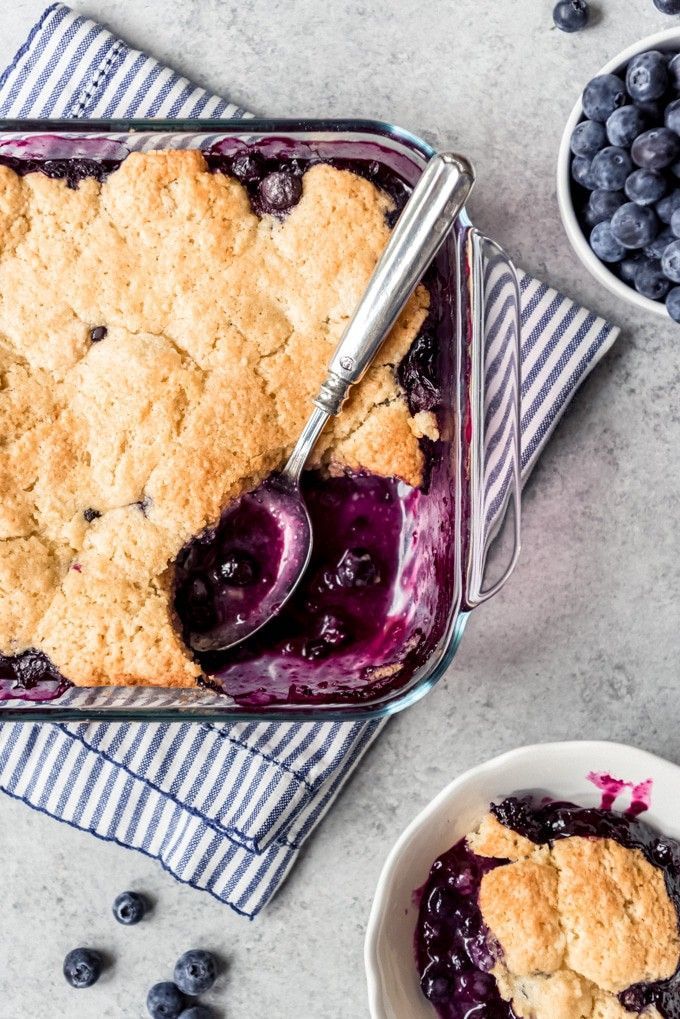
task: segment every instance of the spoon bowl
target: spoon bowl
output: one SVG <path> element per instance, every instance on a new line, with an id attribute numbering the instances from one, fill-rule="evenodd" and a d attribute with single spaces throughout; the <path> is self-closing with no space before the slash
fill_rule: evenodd
<path id="1" fill-rule="evenodd" d="M 328 374 L 314 402 L 315 406 L 282 472 L 270 476 L 259 488 L 238 498 L 224 513 L 218 529 L 222 550 L 215 579 L 219 589 L 213 616 L 208 615 L 206 629 L 189 633 L 189 645 L 198 653 L 223 651 L 248 638 L 279 612 L 299 583 L 312 552 L 312 526 L 300 489 L 300 475 L 320 434 L 331 416 L 339 414 L 351 387 L 363 378 L 408 300 L 451 229 L 474 184 L 474 171 L 464 159 L 449 153 L 439 153 L 431 159 L 406 203 L 365 291 L 331 359 Z"/>

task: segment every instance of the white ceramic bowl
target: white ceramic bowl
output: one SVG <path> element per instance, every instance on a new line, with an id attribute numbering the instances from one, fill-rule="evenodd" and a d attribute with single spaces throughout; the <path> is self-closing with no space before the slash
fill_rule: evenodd
<path id="1" fill-rule="evenodd" d="M 465 773 L 440 793 L 407 828 L 388 857 L 380 877 L 371 912 L 365 944 L 365 958 L 371 1019 L 433 1019 L 435 1012 L 420 990 L 414 954 L 414 939 L 418 914 L 417 890 L 426 882 L 433 861 L 475 826 L 488 809 L 490 802 L 519 792 L 537 793 L 587 806 L 600 806 L 602 794 L 588 777 L 589 773 L 605 773 L 638 786 L 651 778 L 651 807 L 642 817 L 664 833 L 680 839 L 680 767 L 641 750 L 621 744 L 604 742 L 565 742 L 525 747 L 502 755 Z M 630 804 L 624 792 L 614 805 L 624 811 Z"/>
<path id="2" fill-rule="evenodd" d="M 663 302 L 657 302 L 642 296 L 621 280 L 600 261 L 591 249 L 586 236 L 576 217 L 571 194 L 571 162 L 570 141 L 574 128 L 584 115 L 580 97 L 569 116 L 562 139 L 558 158 L 557 181 L 557 194 L 561 217 L 568 237 L 577 255 L 592 275 L 614 295 L 642 309 L 649 311 L 668 320 L 668 314 Z M 634 55 L 652 49 L 680 51 L 680 27 L 674 27 L 644 38 L 624 50 L 605 65 L 597 74 L 620 73 Z"/>

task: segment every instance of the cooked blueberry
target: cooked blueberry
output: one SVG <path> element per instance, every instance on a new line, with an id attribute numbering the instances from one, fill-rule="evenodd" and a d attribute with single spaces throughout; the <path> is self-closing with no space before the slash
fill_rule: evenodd
<path id="1" fill-rule="evenodd" d="M 637 205 L 633 202 L 629 202 L 619 208 L 611 219 L 611 229 L 614 236 L 625 248 L 632 249 L 641 248 L 650 243 L 660 232 L 660 226 L 658 218 L 653 209 Z"/>
<path id="2" fill-rule="evenodd" d="M 90 523 L 97 519 L 101 517 L 101 512 L 93 508 L 88 508 L 83 511 L 83 515 L 86 522 Z"/>
<path id="3" fill-rule="evenodd" d="M 573 154 L 592 158 L 607 142 L 607 132 L 602 124 L 595 121 L 586 120 L 579 123 L 574 130 L 571 140 L 571 149 Z"/>
<path id="4" fill-rule="evenodd" d="M 183 993 L 190 996 L 197 996 L 206 992 L 212 987 L 215 982 L 217 974 L 217 967 L 215 957 L 208 951 L 195 949 L 185 952 L 178 960 L 174 969 L 174 982 Z"/>
<path id="5" fill-rule="evenodd" d="M 279 213 L 287 211 L 297 204 L 302 194 L 302 181 L 300 176 L 284 171 L 274 171 L 266 176 L 259 185 L 259 194 L 264 210 Z"/>
<path id="6" fill-rule="evenodd" d="M 662 199 L 656 204 L 655 209 L 659 218 L 663 223 L 670 224 L 673 213 L 680 207 L 680 188 L 675 190 L 670 194 Z"/>
<path id="7" fill-rule="evenodd" d="M 63 973 L 67 981 L 73 988 L 82 989 L 91 987 L 100 977 L 103 967 L 103 959 L 99 953 L 87 948 L 77 948 L 68 953 L 63 964 Z"/>
<path id="8" fill-rule="evenodd" d="M 610 222 L 605 221 L 598 224 L 594 227 L 590 235 L 589 241 L 591 247 L 597 256 L 603 261 L 607 263 L 614 263 L 622 261 L 626 254 L 626 249 L 613 235 Z"/>
<path id="9" fill-rule="evenodd" d="M 626 75 L 626 87 L 629 95 L 636 101 L 644 102 L 661 98 L 668 86 L 668 78 L 667 61 L 663 54 L 654 50 L 635 55 L 628 64 Z"/>
<path id="10" fill-rule="evenodd" d="M 244 587 L 253 584 L 257 578 L 259 573 L 258 565 L 254 559 L 246 553 L 240 552 L 231 552 L 220 562 L 217 571 L 220 580 L 230 586 Z"/>
<path id="11" fill-rule="evenodd" d="M 200 1004 L 192 1006 L 181 1013 L 179 1019 L 213 1019 L 214 1014 L 207 1006 Z"/>
<path id="12" fill-rule="evenodd" d="M 654 170 L 664 169 L 672 164 L 680 154 L 680 138 L 670 129 L 663 127 L 659 127 L 647 131 L 638 136 L 633 143 L 631 151 L 633 160 L 638 166 Z"/>
<path id="13" fill-rule="evenodd" d="M 663 838 L 658 838 L 651 848 L 651 853 L 655 863 L 659 866 L 664 867 L 668 866 L 674 862 L 674 850 L 672 841 Z"/>
<path id="14" fill-rule="evenodd" d="M 324 641 L 327 645 L 332 647 L 339 646 L 347 642 L 348 638 L 348 634 L 347 629 L 343 622 L 335 615 L 331 613 L 326 613 L 321 618 L 317 631 L 318 637 Z"/>
<path id="15" fill-rule="evenodd" d="M 632 172 L 627 179 L 625 185 L 625 193 L 629 199 L 639 205 L 646 206 L 653 205 L 663 197 L 667 190 L 667 183 L 664 176 L 656 171 L 645 169 L 639 169 Z"/>
<path id="16" fill-rule="evenodd" d="M 585 115 L 589 119 L 604 123 L 616 109 L 626 104 L 627 100 L 625 85 L 621 78 L 612 74 L 599 75 L 590 81 L 584 90 L 582 103 Z"/>
<path id="17" fill-rule="evenodd" d="M 406 393 L 411 412 L 434 410 L 441 402 L 441 391 L 438 380 L 438 354 L 437 341 L 432 333 L 425 332 L 416 337 L 409 350 L 398 366 L 397 373 L 399 382 Z"/>
<path id="18" fill-rule="evenodd" d="M 137 892 L 127 891 L 120 894 L 115 900 L 112 908 L 114 916 L 118 922 L 124 925 L 136 925 L 142 920 L 146 912 L 147 907 L 145 899 Z"/>
<path id="19" fill-rule="evenodd" d="M 61 678 L 49 659 L 44 653 L 34 649 L 28 649 L 13 658 L 12 663 L 16 684 L 19 688 L 28 690 L 36 687 L 40 683 L 46 681 L 57 681 Z"/>
<path id="20" fill-rule="evenodd" d="M 231 164 L 231 171 L 232 175 L 242 182 L 247 183 L 253 182 L 261 178 L 264 172 L 264 160 L 260 153 L 255 152 L 235 156 Z"/>
<path id="21" fill-rule="evenodd" d="M 645 987 L 637 985 L 628 988 L 620 994 L 619 999 L 625 1008 L 638 1014 L 644 1011 L 649 1003 Z"/>
<path id="22" fill-rule="evenodd" d="M 606 125 L 606 133 L 609 141 L 612 145 L 622 147 L 629 147 L 637 136 L 643 132 L 648 122 L 647 118 L 639 107 L 632 105 L 627 105 L 615 110 L 607 120 Z"/>
<path id="23" fill-rule="evenodd" d="M 643 249 L 644 255 L 649 258 L 656 259 L 660 259 L 665 248 L 676 238 L 669 226 L 663 229 L 653 241 Z"/>
<path id="24" fill-rule="evenodd" d="M 591 174 L 595 187 L 601 189 L 609 191 L 619 191 L 624 187 L 626 180 L 633 169 L 633 165 L 630 156 L 626 150 L 620 147 L 608 146 L 596 154 L 592 161 Z"/>
<path id="25" fill-rule="evenodd" d="M 622 191 L 613 192 L 597 189 L 590 194 L 588 202 L 584 212 L 584 217 L 587 224 L 592 227 L 601 222 L 610 220 L 618 208 L 625 203 L 626 197 Z"/>
<path id="26" fill-rule="evenodd" d="M 555 6 L 553 12 L 553 20 L 556 27 L 565 32 L 570 33 L 579 31 L 583 29 L 587 26 L 589 18 L 589 8 L 586 0 L 560 0 Z"/>
<path id="27" fill-rule="evenodd" d="M 152 1019 L 178 1019 L 184 1007 L 185 1001 L 183 996 L 178 987 L 173 982 L 161 982 L 151 987 L 147 996 L 147 1009 Z"/>
<path id="28" fill-rule="evenodd" d="M 216 626 L 217 618 L 211 590 L 206 579 L 201 576 L 195 576 L 187 579 L 178 592 L 176 600 L 177 611 L 183 623 L 200 632 L 204 632 Z"/>
<path id="29" fill-rule="evenodd" d="M 673 240 L 665 249 L 661 258 L 661 266 L 664 274 L 672 283 L 680 284 L 680 240 Z"/>
<path id="30" fill-rule="evenodd" d="M 669 104 L 666 108 L 664 116 L 664 122 L 665 126 L 677 134 L 680 133 L 680 99 L 676 99 Z"/>
<path id="31" fill-rule="evenodd" d="M 446 966 L 440 964 L 430 964 L 425 970 L 421 978 L 421 987 L 424 994 L 430 1001 L 445 1001 L 451 998 L 454 990 L 454 978 Z"/>
<path id="32" fill-rule="evenodd" d="M 636 272 L 641 262 L 646 256 L 640 253 L 636 254 L 624 259 L 620 264 L 619 269 L 620 278 L 629 285 L 634 286 Z"/>
<path id="33" fill-rule="evenodd" d="M 670 84 L 676 91 L 680 91 L 680 53 L 677 53 L 671 60 L 668 67 L 668 71 Z"/>
<path id="34" fill-rule="evenodd" d="M 90 332 L 90 338 L 91 342 L 98 342 L 102 340 L 106 337 L 108 330 L 106 326 L 97 326 L 99 327 L 92 328 Z"/>
<path id="35" fill-rule="evenodd" d="M 572 159 L 571 169 L 572 177 L 576 183 L 589 190 L 593 190 L 596 186 L 592 170 L 592 161 L 586 157 L 577 156 Z"/>
<path id="36" fill-rule="evenodd" d="M 636 273 L 635 280 L 635 288 L 641 295 L 654 300 L 661 300 L 666 297 L 671 286 L 670 282 L 664 274 L 660 262 L 655 260 L 641 262 Z"/>
<path id="37" fill-rule="evenodd" d="M 379 583 L 380 579 L 379 569 L 369 551 L 363 548 L 346 549 L 336 568 L 336 575 L 338 583 L 343 587 L 365 587 Z"/>
<path id="38" fill-rule="evenodd" d="M 671 318 L 680 324 L 680 287 L 675 287 L 670 290 L 666 298 L 666 307 Z"/>
<path id="39" fill-rule="evenodd" d="M 661 13 L 669 15 L 676 15 L 680 14 L 680 0 L 653 0 L 655 6 Z"/>

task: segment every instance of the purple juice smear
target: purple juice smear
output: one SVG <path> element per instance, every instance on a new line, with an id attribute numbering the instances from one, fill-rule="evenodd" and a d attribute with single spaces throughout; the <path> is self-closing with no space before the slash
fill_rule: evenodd
<path id="1" fill-rule="evenodd" d="M 442 1019 L 464 1019 L 468 1016 L 489 1019 L 516 1019 L 512 1007 L 501 999 L 495 983 L 488 975 L 501 949 L 493 943 L 484 927 L 478 902 L 480 885 L 484 874 L 507 861 L 491 860 L 476 856 L 462 840 L 435 861 L 422 892 L 416 938 L 416 956 L 423 989 Z M 680 919 L 680 842 L 658 834 L 629 810 L 625 815 L 600 808 L 583 808 L 570 803 L 550 802 L 535 805 L 528 799 L 510 797 L 490 810 L 502 824 L 538 845 L 573 836 L 613 839 L 627 848 L 640 850 L 649 862 L 663 871 L 666 887 Z M 626 1011 L 637 1015 L 653 1005 L 665 1019 L 680 1019 L 680 968 L 669 980 L 632 986 L 618 996 Z M 642 783 L 640 796 L 649 796 L 649 783 Z M 608 787 L 605 795 L 611 795 L 607 776 L 596 776 Z M 634 786 L 614 780 L 617 788 Z M 643 802 L 634 795 L 634 803 Z"/>
<path id="2" fill-rule="evenodd" d="M 628 781 L 617 779 L 606 773 L 591 772 L 586 777 L 602 791 L 601 809 L 611 809 L 618 798 L 627 789 L 631 789 L 630 805 L 624 813 L 633 817 L 647 811 L 650 807 L 653 784 L 653 780 L 649 779 L 637 784 Z"/>

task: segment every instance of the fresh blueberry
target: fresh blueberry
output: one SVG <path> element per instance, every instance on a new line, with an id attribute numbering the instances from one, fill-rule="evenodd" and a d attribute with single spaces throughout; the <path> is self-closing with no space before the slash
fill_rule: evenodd
<path id="1" fill-rule="evenodd" d="M 643 296 L 656 300 L 661 300 L 665 298 L 671 286 L 671 282 L 666 277 L 658 260 L 641 261 L 635 276 L 635 289 Z"/>
<path id="2" fill-rule="evenodd" d="M 595 121 L 586 120 L 579 123 L 574 130 L 571 140 L 571 151 L 575 155 L 591 158 L 607 144 L 607 132 L 602 124 Z"/>
<path id="3" fill-rule="evenodd" d="M 680 287 L 675 287 L 670 290 L 666 298 L 666 307 L 671 318 L 676 322 L 680 323 Z"/>
<path id="4" fill-rule="evenodd" d="M 553 18 L 555 26 L 565 32 L 573 33 L 583 29 L 587 26 L 589 18 L 589 8 L 586 0 L 560 0 L 555 6 L 553 12 Z"/>
<path id="5" fill-rule="evenodd" d="M 669 64 L 668 69 L 670 84 L 676 91 L 680 91 L 680 53 L 677 53 L 671 60 Z"/>
<path id="6" fill-rule="evenodd" d="M 666 224 L 670 224 L 673 213 L 680 207 L 680 188 L 675 190 L 670 194 L 663 198 L 656 204 L 655 208 L 658 216 L 661 221 Z"/>
<path id="7" fill-rule="evenodd" d="M 672 131 L 665 127 L 658 127 L 647 131 L 638 136 L 633 143 L 631 151 L 633 160 L 638 166 L 649 169 L 658 170 L 668 167 L 680 156 L 680 138 Z"/>
<path id="8" fill-rule="evenodd" d="M 90 332 L 90 338 L 91 342 L 99 342 L 105 338 L 107 334 L 108 330 L 106 326 L 97 326 L 99 327 L 92 328 Z"/>
<path id="9" fill-rule="evenodd" d="M 595 253 L 603 262 L 610 263 L 614 263 L 622 261 L 626 255 L 626 250 L 613 235 L 610 222 L 605 221 L 598 224 L 594 227 L 590 235 L 589 241 L 591 247 Z"/>
<path id="10" fill-rule="evenodd" d="M 596 186 L 592 170 L 592 161 L 586 157 L 575 156 L 572 161 L 571 171 L 572 177 L 576 183 L 589 190 L 594 190 Z"/>
<path id="11" fill-rule="evenodd" d="M 666 247 L 661 258 L 661 264 L 664 275 L 673 283 L 680 284 L 680 240 L 675 240 Z"/>
<path id="12" fill-rule="evenodd" d="M 660 98 L 665 92 L 668 86 L 668 77 L 667 60 L 663 54 L 654 50 L 639 54 L 632 58 L 628 65 L 626 75 L 626 89 L 633 100 L 643 102 Z"/>
<path id="13" fill-rule="evenodd" d="M 259 572 L 257 563 L 251 556 L 242 552 L 230 552 L 220 563 L 217 571 L 218 579 L 230 586 L 244 587 L 253 584 L 257 578 Z"/>
<path id="14" fill-rule="evenodd" d="M 282 213 L 287 211 L 297 204 L 302 194 L 302 181 L 300 176 L 284 171 L 274 171 L 266 176 L 259 184 L 259 194 L 262 206 L 265 212 Z"/>
<path id="15" fill-rule="evenodd" d="M 625 184 L 625 195 L 633 202 L 642 206 L 653 205 L 665 195 L 667 190 L 667 182 L 663 175 L 653 170 L 639 169 L 629 175 Z"/>
<path id="16" fill-rule="evenodd" d="M 670 227 L 665 227 L 650 244 L 646 246 L 643 250 L 645 256 L 652 259 L 661 259 L 664 249 L 676 238 Z"/>
<path id="17" fill-rule="evenodd" d="M 622 280 L 631 286 L 634 286 L 636 273 L 641 262 L 645 259 L 645 255 L 641 253 L 637 253 L 621 261 L 619 268 L 619 273 Z"/>
<path id="18" fill-rule="evenodd" d="M 610 74 L 598 76 L 590 81 L 584 90 L 582 102 L 585 115 L 589 119 L 604 123 L 616 109 L 626 104 L 627 100 L 625 85 L 620 77 Z"/>
<path id="19" fill-rule="evenodd" d="M 680 161 L 677 161 L 671 165 L 670 170 L 674 177 L 680 178 Z"/>
<path id="20" fill-rule="evenodd" d="M 680 99 L 677 99 L 669 103 L 664 112 L 664 122 L 665 126 L 677 134 L 680 133 Z"/>
<path id="21" fill-rule="evenodd" d="M 680 207 L 674 211 L 672 215 L 670 224 L 672 232 L 676 237 L 680 237 Z"/>
<path id="22" fill-rule="evenodd" d="M 680 14 L 680 0 L 653 0 L 655 7 L 662 13 L 668 15 L 676 15 Z"/>
<path id="23" fill-rule="evenodd" d="M 145 899 L 139 894 L 135 892 L 127 891 L 120 894 L 115 900 L 112 907 L 114 916 L 118 922 L 124 925 L 137 925 L 143 918 L 147 909 L 147 905 Z"/>
<path id="24" fill-rule="evenodd" d="M 337 580 L 341 587 L 365 587 L 379 583 L 380 579 L 379 569 L 370 553 L 365 548 L 352 548 L 344 552 L 336 568 L 336 574 Z"/>
<path id="25" fill-rule="evenodd" d="M 181 1013 L 179 1019 L 213 1019 L 214 1014 L 207 1006 L 200 1004 L 192 1006 Z"/>
<path id="26" fill-rule="evenodd" d="M 600 189 L 596 189 L 590 194 L 588 203 L 584 211 L 584 217 L 587 224 L 592 227 L 601 222 L 610 220 L 619 207 L 625 203 L 626 197 L 622 191 L 611 192 Z"/>
<path id="27" fill-rule="evenodd" d="M 63 964 L 63 974 L 70 986 L 77 989 L 89 988 L 96 983 L 100 976 L 103 968 L 103 959 L 99 953 L 87 948 L 77 948 L 68 953 Z"/>
<path id="28" fill-rule="evenodd" d="M 626 180 L 633 169 L 633 165 L 630 156 L 626 150 L 620 147 L 608 146 L 596 154 L 592 161 L 591 176 L 596 188 L 611 191 L 619 191 L 624 187 Z"/>
<path id="29" fill-rule="evenodd" d="M 636 249 L 644 247 L 652 241 L 660 231 L 659 219 L 653 209 L 637 205 L 633 202 L 629 202 L 620 207 L 613 216 L 611 222 L 611 229 L 615 238 L 627 249 Z"/>
<path id="30" fill-rule="evenodd" d="M 174 981 L 178 988 L 185 994 L 191 996 L 197 996 L 206 992 L 212 987 L 215 982 L 217 974 L 217 967 L 215 958 L 210 952 L 196 949 L 188 951 L 182 955 L 175 965 L 174 974 Z"/>
<path id="31" fill-rule="evenodd" d="M 606 133 L 609 141 L 612 145 L 629 148 L 637 136 L 644 131 L 648 121 L 646 116 L 639 107 L 631 105 L 621 107 L 613 112 L 606 122 Z"/>
<path id="32" fill-rule="evenodd" d="M 152 1019 L 178 1019 L 184 1007 L 185 1001 L 183 996 L 178 987 L 173 982 L 161 982 L 151 987 L 147 996 L 147 1008 Z"/>
<path id="33" fill-rule="evenodd" d="M 663 122 L 664 103 L 662 98 L 658 100 L 650 100 L 646 102 L 638 102 L 633 105 L 641 112 L 649 123 L 654 124 L 659 124 Z"/>

